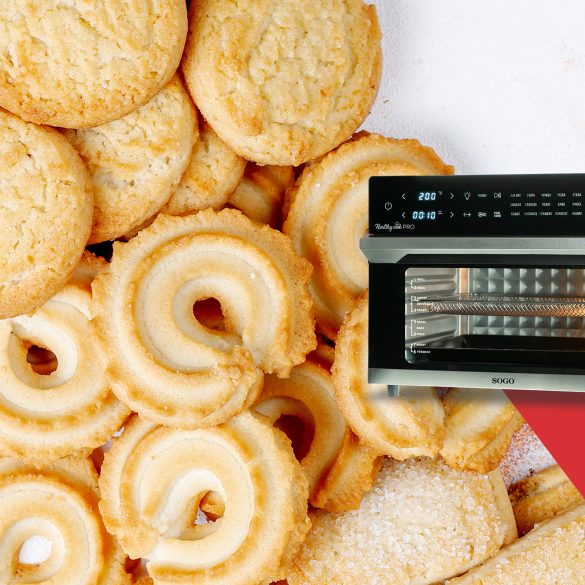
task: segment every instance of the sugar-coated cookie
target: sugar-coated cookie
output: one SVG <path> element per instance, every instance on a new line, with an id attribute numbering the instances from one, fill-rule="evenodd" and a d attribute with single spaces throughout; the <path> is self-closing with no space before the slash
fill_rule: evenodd
<path id="1" fill-rule="evenodd" d="M 0 109 L 0 318 L 12 317 L 34 310 L 50 298 L 65 284 L 82 254 L 90 232 L 93 212 L 93 199 L 88 175 L 81 159 L 65 138 L 55 130 L 28 123 Z"/>
<path id="2" fill-rule="evenodd" d="M 585 504 L 544 523 L 480 566 L 461 577 L 448 581 L 447 585 L 576 585 L 582 583 L 585 572 Z"/>
<path id="3" fill-rule="evenodd" d="M 402 462 L 386 459 L 374 488 L 364 497 L 358 510 L 337 514 L 319 511 L 310 515 L 312 527 L 287 577 L 289 585 L 433 585 L 463 572 L 487 559 L 516 538 L 516 529 L 510 504 L 499 470 L 486 475 L 452 470 L 441 462 L 423 458 Z"/>
<path id="4" fill-rule="evenodd" d="M 185 0 L 152 0 L 148 2 L 137 2 L 133 0 L 105 0 L 101 2 L 86 0 L 44 0 L 40 2 L 25 0 L 13 0 L 0 4 L 0 105 L 27 120 L 41 124 L 71 128 L 95 126 L 120 118 L 141 106 L 157 93 L 170 79 L 179 64 L 187 32 Z"/>
<path id="5" fill-rule="evenodd" d="M 346 140 L 361 124 L 375 99 L 381 71 L 380 31 L 375 8 L 358 0 L 336 0 L 328 2 L 315 2 L 311 0 L 245 1 L 233 3 L 222 0 L 192 0 L 189 17 L 189 33 L 182 66 L 186 82 L 202 114 L 223 140 L 242 156 L 261 164 L 297 165 L 322 155 Z"/>
<path id="6" fill-rule="evenodd" d="M 67 131 L 66 135 L 85 161 L 89 170 L 95 197 L 95 211 L 90 244 L 124 236 L 139 226 L 163 207 L 180 181 L 189 162 L 191 151 L 198 137 L 196 111 L 179 77 L 175 76 L 171 82 L 146 104 L 122 118 L 94 128 Z"/>

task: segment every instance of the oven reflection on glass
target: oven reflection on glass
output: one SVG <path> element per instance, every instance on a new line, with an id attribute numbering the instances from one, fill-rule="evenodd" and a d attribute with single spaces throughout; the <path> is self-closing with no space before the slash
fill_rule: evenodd
<path id="1" fill-rule="evenodd" d="M 582 365 L 585 348 L 585 269 L 534 267 L 482 267 L 412 267 L 405 271 L 405 357 L 408 363 L 428 362 L 514 364 L 536 365 L 549 364 L 563 366 Z"/>

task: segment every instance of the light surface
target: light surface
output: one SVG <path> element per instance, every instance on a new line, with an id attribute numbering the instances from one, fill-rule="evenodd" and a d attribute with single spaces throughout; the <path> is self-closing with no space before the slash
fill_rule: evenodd
<path id="1" fill-rule="evenodd" d="M 23 564 L 31 564 L 35 565 L 40 564 L 49 559 L 52 551 L 52 542 L 43 536 L 38 535 L 31 537 L 24 542 L 19 552 L 19 562 Z"/>
<path id="2" fill-rule="evenodd" d="M 565 0 L 559 3 L 548 0 L 485 1 L 481 0 L 376 0 L 383 33 L 384 59 L 383 79 L 376 103 L 363 128 L 393 137 L 416 138 L 431 146 L 461 174 L 534 173 L 585 172 L 585 1 Z"/>

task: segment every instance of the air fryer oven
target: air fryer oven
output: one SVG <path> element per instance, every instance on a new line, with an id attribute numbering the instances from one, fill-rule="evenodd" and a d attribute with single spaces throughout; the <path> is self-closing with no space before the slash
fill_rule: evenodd
<path id="1" fill-rule="evenodd" d="M 370 198 L 370 236 L 361 241 L 370 262 L 369 378 L 374 383 L 565 390 L 585 390 L 585 223 L 581 203 L 585 193 L 585 178 L 581 175 L 544 175 L 536 176 L 463 177 L 380 177 L 372 180 Z"/>

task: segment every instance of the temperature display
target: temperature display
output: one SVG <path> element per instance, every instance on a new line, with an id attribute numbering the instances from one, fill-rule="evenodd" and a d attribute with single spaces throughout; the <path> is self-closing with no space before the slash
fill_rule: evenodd
<path id="1" fill-rule="evenodd" d="M 435 220 L 437 216 L 437 212 L 435 211 L 413 211 L 412 214 L 412 219 L 415 220 Z"/>
<path id="2" fill-rule="evenodd" d="M 418 201 L 435 201 L 437 198 L 437 192 L 430 192 L 426 191 L 428 192 L 420 192 L 418 195 Z"/>

